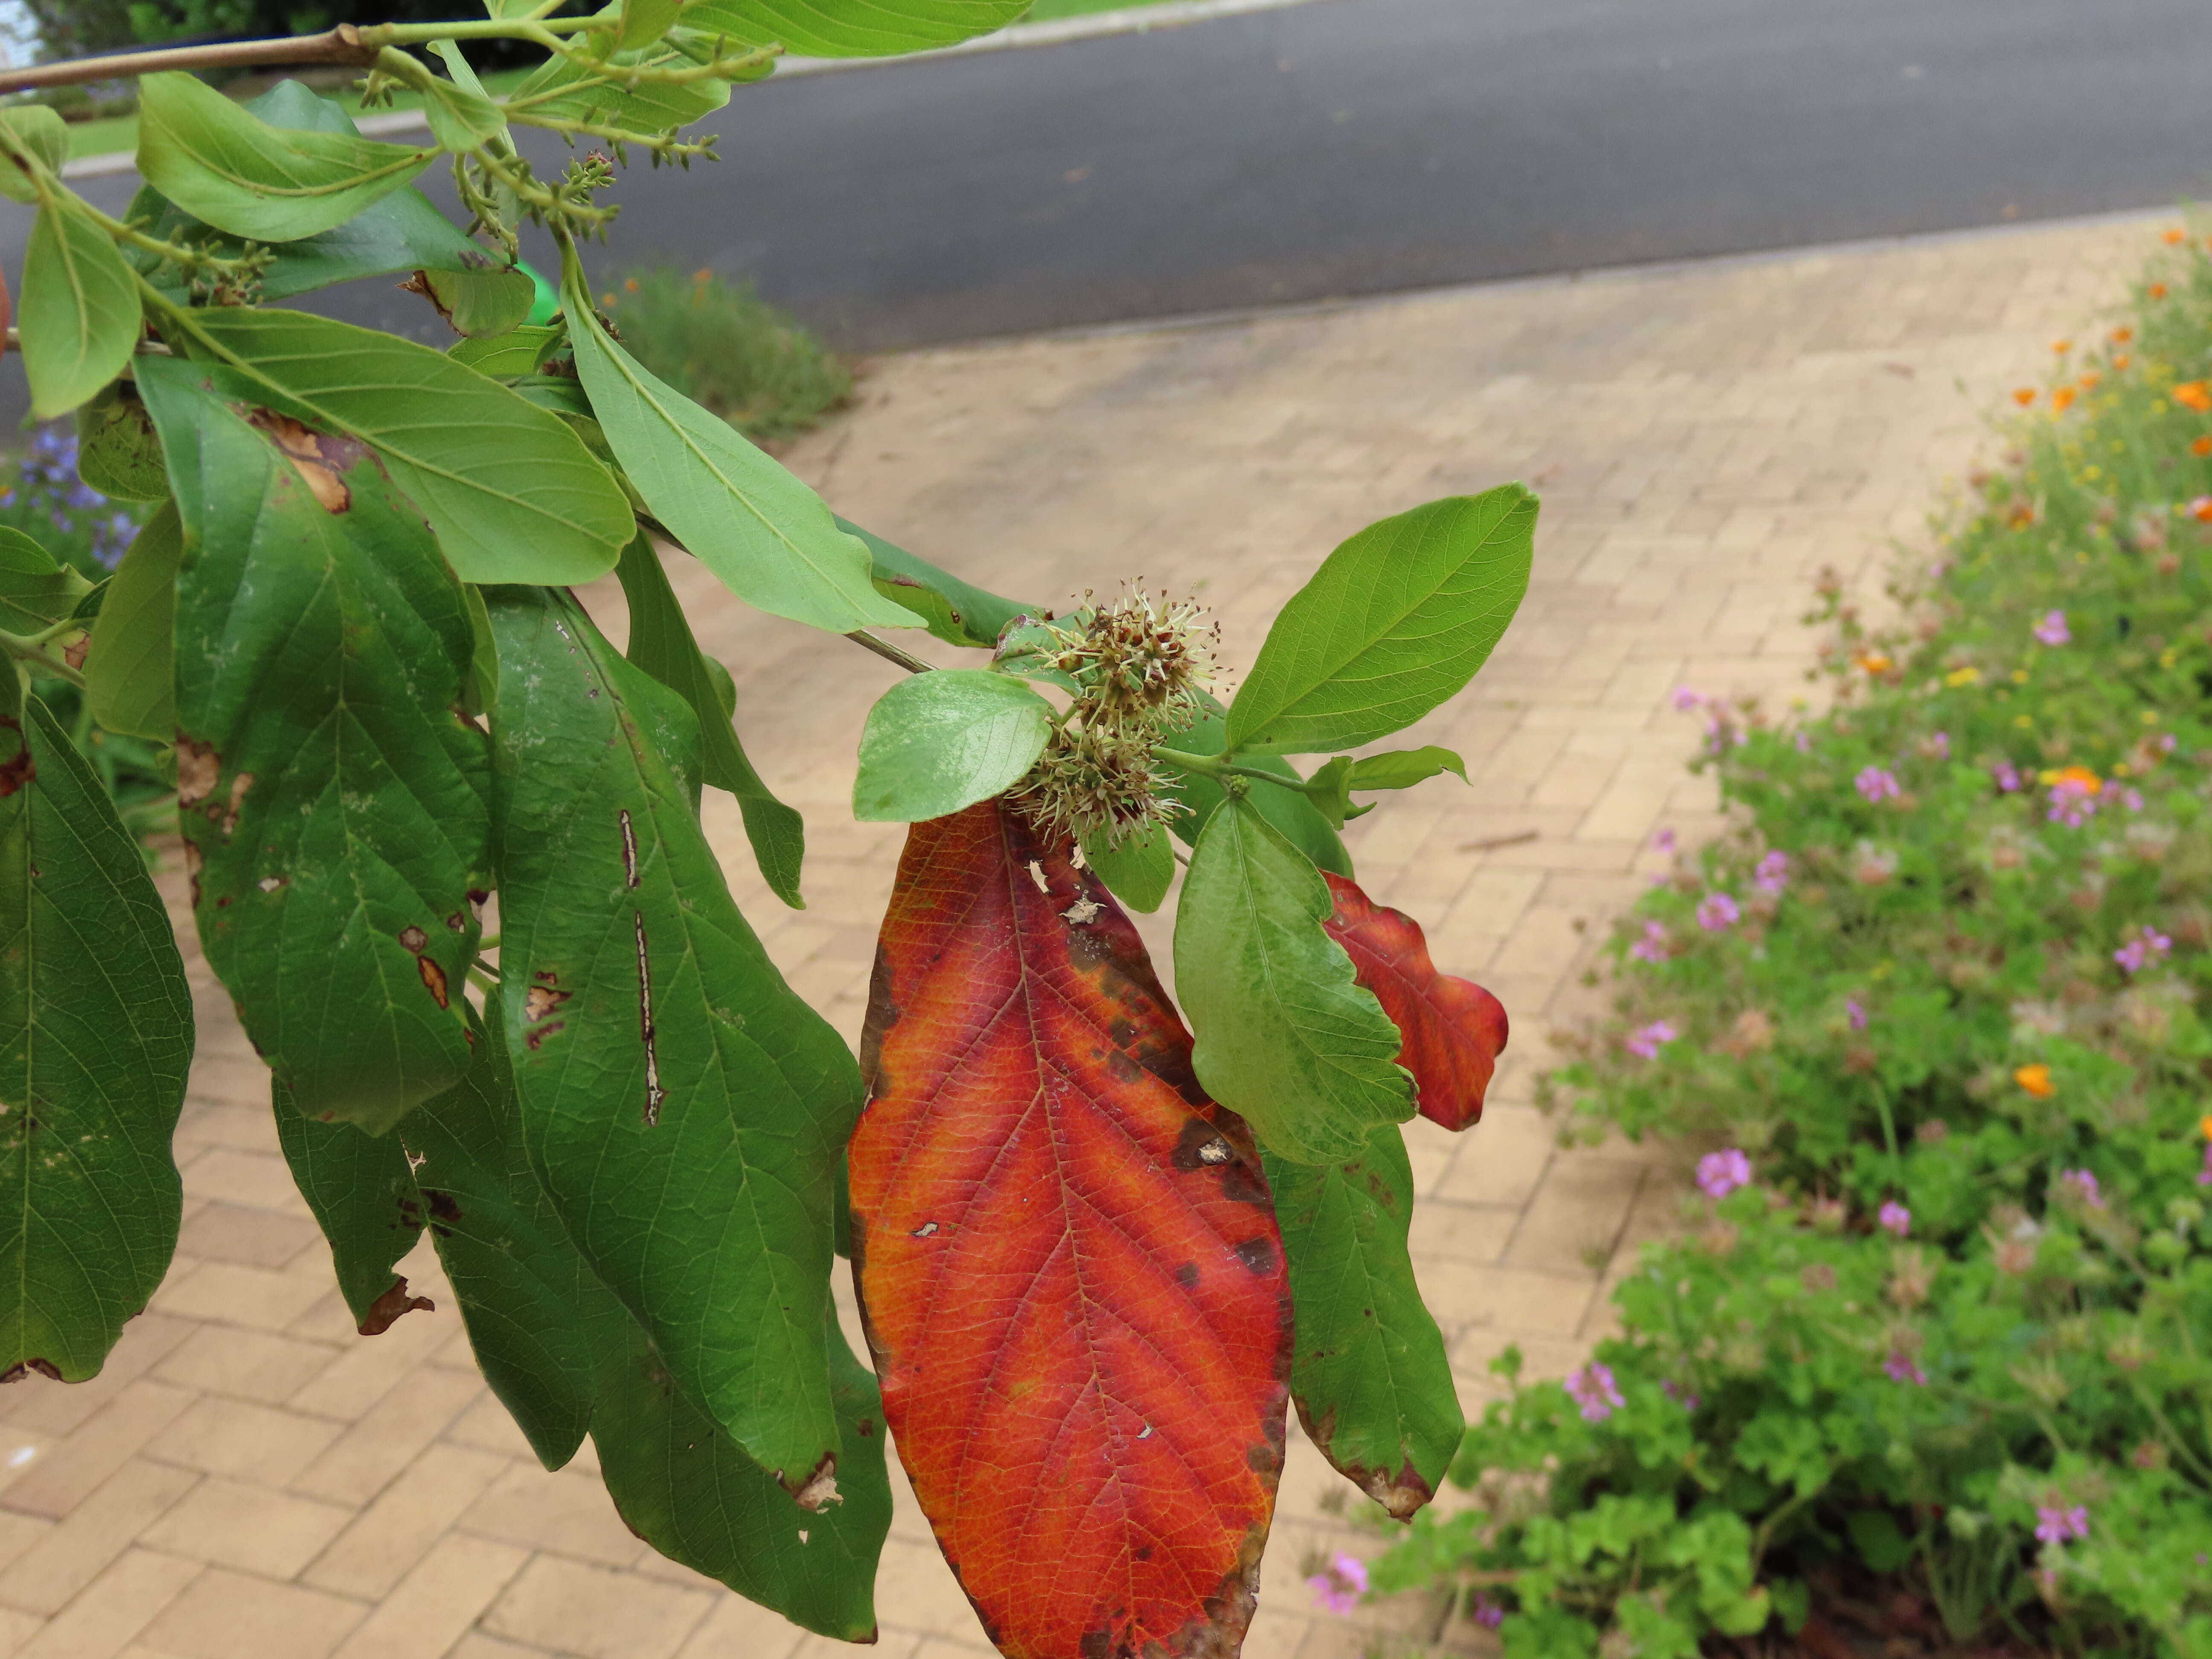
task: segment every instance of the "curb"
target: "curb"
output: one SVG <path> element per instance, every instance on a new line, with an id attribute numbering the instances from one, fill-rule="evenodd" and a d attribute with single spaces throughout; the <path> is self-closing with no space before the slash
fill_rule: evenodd
<path id="1" fill-rule="evenodd" d="M 833 58 L 787 57 L 778 59 L 772 80 L 791 76 L 880 69 L 920 61 L 1058 44 L 1081 40 L 1185 27 L 1218 18 L 1321 3 L 1317 0 L 1161 0 L 1161 3 L 1129 7 L 1035 23 L 1019 23 L 955 46 L 887 58 Z M 135 171 L 135 158 L 131 151 L 118 151 L 68 161 L 60 171 L 64 178 L 99 177 Z M 427 118 L 418 111 L 401 111 L 362 118 L 356 124 L 363 137 L 381 137 L 427 128 Z"/>

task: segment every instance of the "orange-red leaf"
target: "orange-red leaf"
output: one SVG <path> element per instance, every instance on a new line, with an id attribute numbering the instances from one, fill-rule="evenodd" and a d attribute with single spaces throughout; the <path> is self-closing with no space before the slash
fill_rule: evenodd
<path id="1" fill-rule="evenodd" d="M 912 828 L 881 939 L 862 1057 L 872 1095 L 849 1151 L 855 1271 L 888 1420 L 921 1505 L 993 1639 L 1011 1659 L 1231 1659 L 1249 1621 L 1282 1455 L 1291 1329 L 1284 1254 L 1265 1182 L 1241 1120 L 1206 1099 L 1189 1066 L 1190 1039 L 1164 994 L 1135 932 L 1104 889 L 995 801 Z"/>
<path id="2" fill-rule="evenodd" d="M 1419 1113 L 1450 1130 L 1462 1130 L 1479 1121 L 1497 1057 L 1506 1047 L 1510 1028 L 1505 1010 L 1494 994 L 1469 981 L 1439 972 L 1431 963 L 1420 926 L 1403 912 L 1375 904 L 1354 882 L 1323 871 L 1336 907 L 1323 927 L 1352 957 L 1358 984 L 1373 993 L 1403 1036 L 1398 1061 L 1416 1080 Z"/>

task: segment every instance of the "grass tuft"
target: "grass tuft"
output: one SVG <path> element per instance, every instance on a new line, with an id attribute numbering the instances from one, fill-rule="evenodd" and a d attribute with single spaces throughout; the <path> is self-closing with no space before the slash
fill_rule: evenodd
<path id="1" fill-rule="evenodd" d="M 665 267 L 635 274 L 603 301 L 629 350 L 654 374 L 757 441 L 771 441 L 803 433 L 850 402 L 854 379 L 844 365 L 802 326 L 757 296 L 749 285 L 731 283 L 705 270 L 688 275 Z"/>

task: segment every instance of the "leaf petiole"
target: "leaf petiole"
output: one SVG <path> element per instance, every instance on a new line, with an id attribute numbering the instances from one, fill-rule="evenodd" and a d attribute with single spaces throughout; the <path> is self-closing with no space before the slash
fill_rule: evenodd
<path id="1" fill-rule="evenodd" d="M 1313 796 L 1328 793 L 1325 787 L 1317 788 L 1312 782 L 1216 757 L 1200 756 L 1164 747 L 1154 750 L 1156 757 L 1182 769 L 1219 780 L 1243 778 L 1258 780 L 1300 794 Z"/>
<path id="2" fill-rule="evenodd" d="M 0 630 L 0 649 L 14 659 L 29 665 L 38 671 L 64 680 L 74 686 L 82 688 L 85 683 L 82 672 L 45 650 L 40 641 L 47 635 L 27 638 Z M 81 629 L 83 623 L 77 622 L 74 625 Z"/>

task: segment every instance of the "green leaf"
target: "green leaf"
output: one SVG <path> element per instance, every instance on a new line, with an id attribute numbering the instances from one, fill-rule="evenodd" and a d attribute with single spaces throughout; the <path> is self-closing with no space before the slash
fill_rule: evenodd
<path id="1" fill-rule="evenodd" d="M 1231 749 L 1309 752 L 1365 744 L 1401 730 L 1457 693 L 1479 670 L 1513 616 L 1528 584 L 1538 503 L 1535 496 L 1516 483 L 1469 497 L 1448 497 L 1370 526 L 1339 546 L 1279 613 L 1229 714 L 1227 740 Z"/>
<path id="2" fill-rule="evenodd" d="M 841 1038 L 786 986 L 732 900 L 696 817 L 698 722 L 685 702 L 616 654 L 571 598 L 554 589 L 504 587 L 486 595 L 501 653 L 500 698 L 495 726 L 500 805 L 502 977 L 508 986 L 507 1033 L 530 1159 L 569 1234 L 599 1274 L 647 1329 L 682 1389 L 791 1491 L 800 1492 L 839 1443 L 827 1348 L 833 1166 L 856 1121 L 862 1095 L 858 1067 Z"/>
<path id="3" fill-rule="evenodd" d="M 361 1335 L 380 1334 L 404 1313 L 429 1304 L 408 1293 L 407 1280 L 394 1272 L 396 1264 L 415 1247 L 423 1225 L 422 1206 L 406 1153 L 398 1139 L 371 1135 L 349 1123 L 317 1121 L 302 1115 L 281 1082 L 271 1088 L 280 1146 L 293 1176 L 331 1249 L 336 1279 Z"/>
<path id="4" fill-rule="evenodd" d="M 535 287 L 527 273 L 513 269 L 457 271 L 425 270 L 419 280 L 449 325 L 464 337 L 495 337 L 507 336 L 526 319 L 536 299 Z"/>
<path id="5" fill-rule="evenodd" d="M 1256 782 L 1249 799 L 1260 813 L 1318 867 L 1351 878 L 1354 872 L 1352 859 L 1328 819 L 1308 796 L 1295 791 Z M 1170 820 L 1170 828 L 1186 844 L 1195 845 L 1205 824 L 1226 797 L 1218 782 L 1203 775 L 1186 771 L 1163 762 L 1187 811 Z M 1169 747 L 1182 752 L 1212 757 L 1222 753 L 1225 744 L 1225 713 L 1210 695 L 1201 694 L 1209 713 L 1192 726 L 1172 735 Z M 1245 757 L 1243 763 L 1297 781 L 1300 775 L 1291 763 L 1273 757 Z"/>
<path id="6" fill-rule="evenodd" d="M 1041 756 L 1050 732 L 1052 707 L 1019 679 L 984 670 L 941 670 L 913 675 L 895 685 L 871 708 L 862 733 L 853 799 L 854 816 L 864 821 L 916 822 L 941 817 L 1003 793 L 1021 779 Z"/>
<path id="7" fill-rule="evenodd" d="M 112 382 L 76 411 L 79 477 L 89 487 L 111 498 L 134 501 L 158 501 L 167 498 L 167 484 L 158 441 L 142 404 L 128 381 Z"/>
<path id="8" fill-rule="evenodd" d="M 885 1426 L 875 1377 L 855 1359 L 833 1319 L 826 1328 L 839 1442 L 835 1471 L 840 1500 L 812 1514 L 793 1505 L 788 1495 L 682 1395 L 659 1357 L 635 1327 L 592 1419 L 592 1434 L 606 1485 L 626 1525 L 666 1556 L 714 1578 L 811 1631 L 852 1643 L 873 1641 L 876 1624 L 872 1593 L 878 1557 L 892 1516 L 885 1467 Z"/>
<path id="9" fill-rule="evenodd" d="M 248 1035 L 307 1115 L 343 1118 L 381 1133 L 421 1100 L 453 1086 L 469 1062 L 459 994 L 480 931 L 471 902 L 489 890 L 488 755 L 483 733 L 454 713 L 472 643 L 461 592 L 413 508 L 362 447 L 251 411 L 286 449 L 206 389 L 197 365 L 150 357 L 141 366 L 139 386 L 161 436 L 183 533 L 175 604 L 178 805 L 195 873 L 193 904 L 208 961 L 232 994 Z"/>
<path id="10" fill-rule="evenodd" d="M 1284 1242 L 1297 1334 L 1291 1386 L 1306 1434 L 1339 1470 L 1400 1521 L 1407 1520 L 1435 1494 L 1462 1439 L 1464 1422 L 1443 1337 L 1419 1295 L 1407 1249 L 1414 1184 L 1401 1133 L 1394 1125 L 1376 1128 L 1358 1158 L 1342 1164 L 1315 1167 L 1262 1152 Z"/>
<path id="11" fill-rule="evenodd" d="M 29 1368 L 71 1382 L 95 1375 L 126 1321 L 142 1310 L 167 1270 L 178 1237 L 182 1189 L 170 1152 L 194 1040 L 191 999 L 167 916 L 140 852 L 87 763 L 40 701 L 23 698 L 13 671 L 0 676 L 0 1372 L 18 1378 Z"/>
<path id="12" fill-rule="evenodd" d="M 1372 804 L 1353 807 L 1349 800 L 1352 790 L 1405 789 L 1448 770 L 1468 781 L 1463 761 L 1455 751 L 1435 745 L 1413 750 L 1400 750 L 1360 758 L 1339 756 L 1318 769 L 1310 781 L 1321 791 L 1310 797 L 1334 827 L 1340 828 L 1345 820 L 1372 810 Z"/>
<path id="13" fill-rule="evenodd" d="M 450 68 L 459 62 L 453 79 L 441 78 L 425 70 L 420 79 L 411 83 L 422 98 L 422 112 L 434 137 L 446 150 L 470 152 L 491 141 L 507 137 L 507 125 L 499 106 L 486 94 L 453 41 L 432 42 L 432 48 Z"/>
<path id="14" fill-rule="evenodd" d="M 260 278 L 260 296 L 265 301 L 287 298 L 349 280 L 406 272 L 492 272 L 501 263 L 447 221 L 419 189 L 409 186 L 392 191 L 343 222 L 322 232 L 270 247 L 274 258 Z M 242 106 L 274 127 L 358 137 L 356 128 L 339 104 L 315 94 L 295 81 L 285 81 Z M 198 246 L 220 257 L 235 258 L 245 249 L 246 240 L 216 230 L 147 186 L 135 198 L 127 216 L 161 239 Z M 181 301 L 188 292 L 183 275 L 153 254 L 135 251 L 125 254 L 151 284 Z"/>
<path id="15" fill-rule="evenodd" d="M 36 635 L 71 617 L 83 597 L 94 586 L 82 574 L 54 560 L 39 543 L 12 527 L 0 526 L 0 629 L 20 635 Z"/>
<path id="16" fill-rule="evenodd" d="M 1057 665 L 1063 648 L 1062 638 L 1053 626 L 1032 617 L 1016 618 L 1004 631 L 993 658 L 993 666 L 1002 672 L 1014 674 L 1036 682 L 1053 684 L 1078 696 L 1083 688 L 1074 677 Z M 1089 626 L 1096 612 L 1083 606 L 1063 619 L 1067 628 L 1079 633 Z"/>
<path id="17" fill-rule="evenodd" d="M 683 13 L 685 27 L 751 45 L 781 44 L 793 53 L 821 57 L 883 57 L 948 46 L 994 31 L 1014 21 L 1028 9 L 1031 0 L 699 0 Z"/>
<path id="18" fill-rule="evenodd" d="M 1142 837 L 1127 840 L 1118 848 L 1109 846 L 1103 834 L 1085 838 L 1083 843 L 1084 858 L 1117 899 L 1132 908 L 1148 914 L 1158 910 L 1174 879 L 1175 860 L 1169 835 L 1164 829 L 1153 824 Z"/>
<path id="19" fill-rule="evenodd" d="M 615 43 L 618 52 L 641 49 L 658 40 L 674 24 L 684 0 L 620 0 L 619 21 Z"/>
<path id="20" fill-rule="evenodd" d="M 33 417 L 45 421 L 68 413 L 112 381 L 130 362 L 141 333 L 142 314 L 133 274 L 105 230 L 57 199 L 40 208 L 23 259 L 18 348 L 31 391 Z"/>
<path id="21" fill-rule="evenodd" d="M 1358 985 L 1350 957 L 1322 929 L 1334 904 L 1317 870 L 1245 799 L 1233 799 L 1211 817 L 1199 839 L 1180 899 L 1175 939 L 1176 982 L 1196 1040 L 1192 1060 L 1200 1082 L 1213 1098 L 1246 1117 L 1267 1149 L 1301 1164 L 1335 1164 L 1361 1155 L 1375 1127 L 1407 1120 L 1416 1109 L 1411 1079 L 1394 1061 L 1403 1040 L 1372 994 Z"/>
<path id="22" fill-rule="evenodd" d="M 68 159 L 70 143 L 64 121 L 56 110 L 43 105 L 21 105 L 0 108 L 0 196 L 27 204 L 41 199 L 28 172 L 13 157 L 18 150 L 27 152 L 52 173 L 58 174 Z"/>
<path id="23" fill-rule="evenodd" d="M 573 1457 L 592 1419 L 602 1372 L 636 1323 L 594 1275 L 568 1237 L 527 1160 L 504 1040 L 504 1018 L 497 990 L 488 994 L 473 1066 L 457 1088 L 410 1115 L 398 1131 L 435 1246 L 454 1291 L 474 1353 L 489 1386 L 507 1408 L 545 1468 L 559 1468 Z"/>
<path id="24" fill-rule="evenodd" d="M 167 501 L 137 534 L 119 565 L 94 625 L 83 666 L 87 694 L 94 720 L 107 731 L 166 744 L 174 739 L 176 723 L 173 692 L 175 585 L 183 548 L 181 526 L 174 504 Z"/>
<path id="25" fill-rule="evenodd" d="M 641 82 L 632 88 L 618 79 L 611 84 L 596 79 L 599 71 L 557 57 L 539 66 L 508 94 L 506 107 L 511 119 L 575 122 L 588 125 L 617 126 L 638 132 L 660 132 L 684 127 L 727 105 L 729 84 L 716 77 L 678 83 Z M 614 74 L 632 67 L 685 69 L 692 66 L 689 56 L 663 46 L 641 52 L 617 54 L 607 67 Z"/>
<path id="26" fill-rule="evenodd" d="M 650 539 L 641 533 L 627 548 L 617 569 L 629 609 L 629 660 L 687 700 L 700 724 L 703 781 L 736 796 L 757 862 L 771 890 L 793 908 L 805 908 L 799 888 L 805 841 L 801 815 L 775 798 L 750 763 L 731 722 L 736 693 L 728 675 L 702 653 Z"/>
<path id="27" fill-rule="evenodd" d="M 382 333 L 293 311 L 222 307 L 195 311 L 179 329 L 241 376 L 241 390 L 292 416 L 356 436 L 376 448 L 397 485 L 426 515 L 453 571 L 468 582 L 581 583 L 610 570 L 635 528 L 634 515 L 611 474 L 562 420 L 442 353 Z"/>
<path id="28" fill-rule="evenodd" d="M 933 635 L 951 644 L 992 650 L 1010 623 L 1037 610 L 976 587 L 839 516 L 835 521 L 839 528 L 860 540 L 871 555 L 872 585 L 880 594 L 918 617 Z"/>
<path id="29" fill-rule="evenodd" d="M 461 339 L 447 349 L 447 356 L 492 379 L 514 380 L 532 375 L 565 339 L 565 331 L 556 325 L 525 325 L 491 337 Z"/>
<path id="30" fill-rule="evenodd" d="M 868 551 L 838 529 L 826 506 L 811 489 L 730 427 L 649 374 L 612 342 L 592 313 L 588 296 L 568 292 L 566 313 L 579 375 L 608 442 L 631 483 L 658 519 L 735 594 L 760 609 L 839 634 L 870 626 L 909 626 L 907 611 L 877 595 L 870 583 Z"/>
<path id="31" fill-rule="evenodd" d="M 140 82 L 139 171 L 149 185 L 185 211 L 222 231 L 264 242 L 291 242 L 329 230 L 406 184 L 427 167 L 438 149 L 387 144 L 337 131 L 307 131 L 273 125 L 183 71 L 144 76 Z"/>

